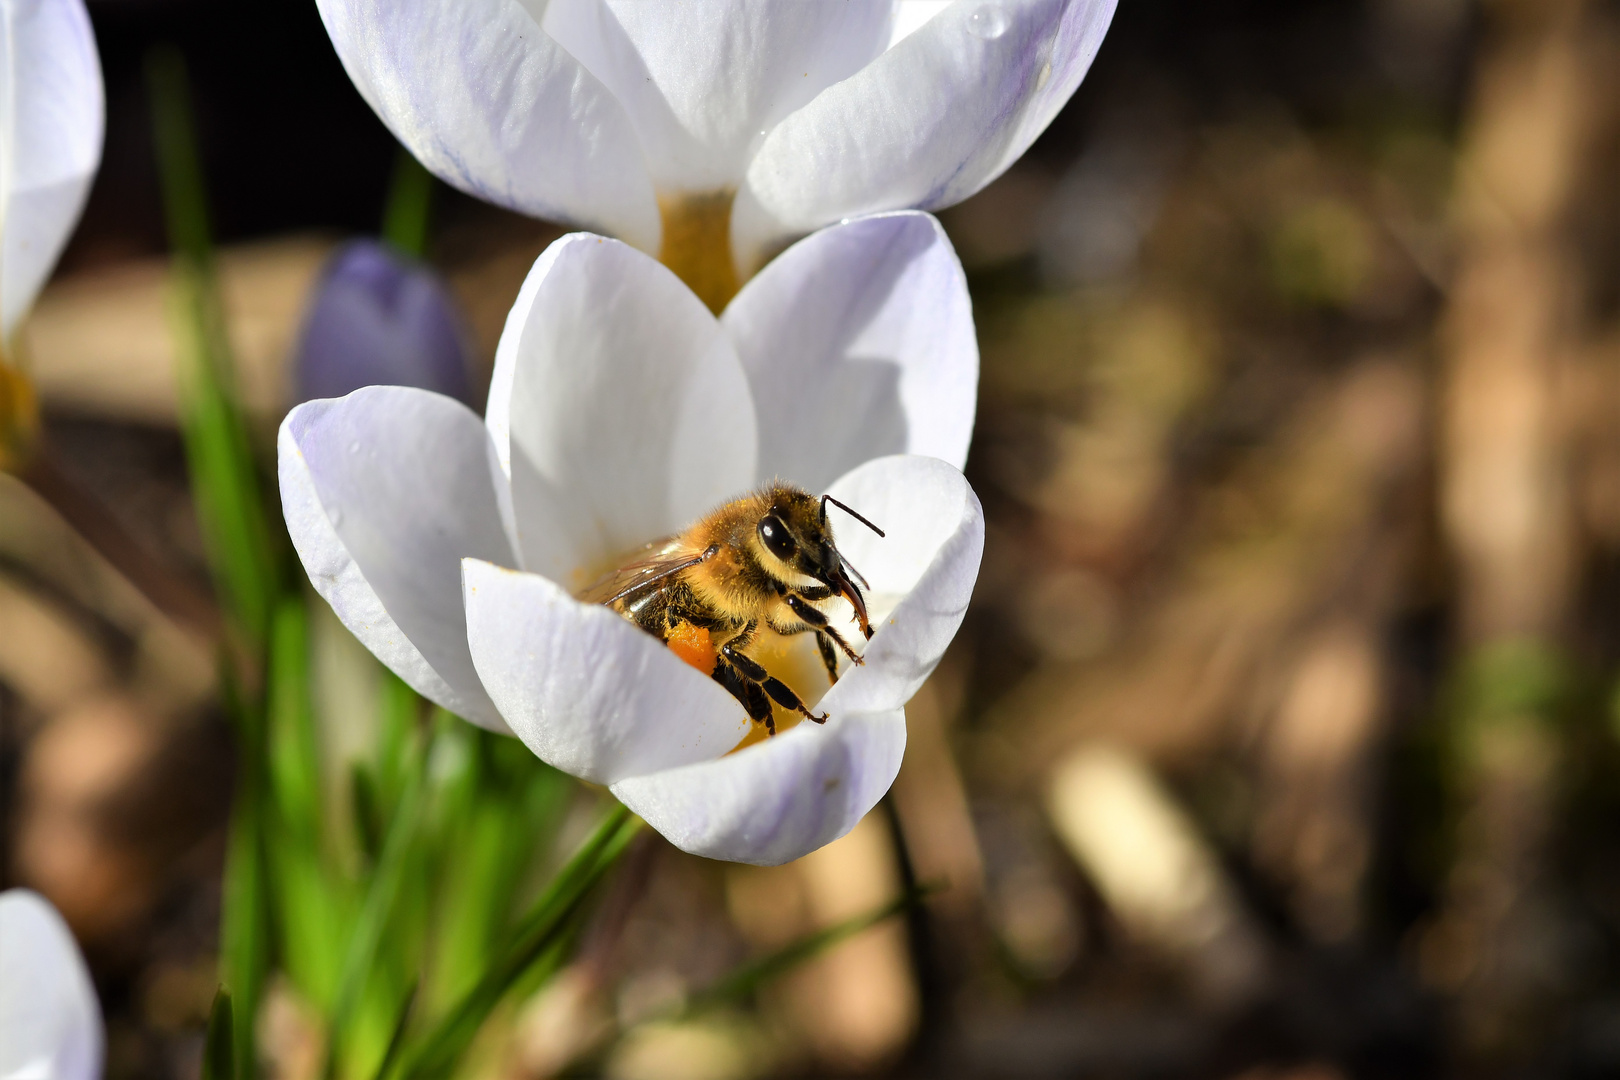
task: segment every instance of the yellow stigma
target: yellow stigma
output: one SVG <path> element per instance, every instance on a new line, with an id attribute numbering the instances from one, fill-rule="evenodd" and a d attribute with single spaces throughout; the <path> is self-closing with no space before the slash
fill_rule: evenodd
<path id="1" fill-rule="evenodd" d="M 718 316 L 740 287 L 732 257 L 729 228 L 735 191 L 724 190 L 708 193 L 659 196 L 663 230 L 659 259 L 687 284 L 698 297 Z"/>
<path id="2" fill-rule="evenodd" d="M 0 346 L 0 471 L 15 472 L 22 468 L 32 454 L 39 428 L 38 404 L 31 381 L 11 360 L 4 348 Z"/>

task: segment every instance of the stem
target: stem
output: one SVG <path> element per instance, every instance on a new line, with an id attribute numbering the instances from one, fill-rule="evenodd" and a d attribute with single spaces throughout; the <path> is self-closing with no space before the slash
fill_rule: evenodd
<path id="1" fill-rule="evenodd" d="M 403 146 L 398 153 L 387 197 L 381 231 L 383 240 L 407 256 L 420 260 L 425 255 L 433 189 L 433 177 Z"/>

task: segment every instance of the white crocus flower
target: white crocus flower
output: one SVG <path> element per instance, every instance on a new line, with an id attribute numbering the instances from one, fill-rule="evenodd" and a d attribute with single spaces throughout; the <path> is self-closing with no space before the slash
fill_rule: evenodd
<path id="1" fill-rule="evenodd" d="M 456 401 L 416 389 L 380 386 L 298 407 L 284 421 L 279 440 L 281 491 L 291 537 L 315 586 L 362 642 L 421 693 L 478 724 L 514 733 L 547 762 L 611 790 L 682 849 L 729 860 L 778 864 L 845 834 L 893 782 L 905 744 L 904 704 L 932 669 L 960 623 L 976 576 L 983 535 L 978 502 L 959 471 L 971 435 L 978 360 L 964 276 L 936 221 L 913 212 L 870 217 L 819 232 L 788 250 L 747 286 L 718 320 L 667 268 L 621 242 L 581 233 L 558 240 L 536 263 L 505 326 L 484 423 Z M 806 723 L 731 754 L 751 725 L 737 699 L 611 609 L 574 600 L 573 593 L 632 552 L 773 477 L 834 495 L 887 529 L 885 540 L 844 519 L 838 545 L 869 580 L 874 638 L 816 707 L 832 715 L 824 727 Z"/>
<path id="2" fill-rule="evenodd" d="M 0 0 L 0 468 L 16 468 L 29 457 L 37 430 L 37 410 L 32 388 L 12 352 L 16 331 L 55 264 L 79 216 L 100 157 L 104 119 L 102 79 L 94 38 L 82 0 Z"/>
<path id="3" fill-rule="evenodd" d="M 7 341 L 41 289 L 79 217 L 100 157 L 104 119 L 103 86 L 95 42 L 83 0 L 0 0 L 0 342 Z"/>
<path id="4" fill-rule="evenodd" d="M 103 1048 L 102 1022 L 99 1006 L 87 969 L 69 929 L 54 908 L 38 894 L 23 888 L 0 893 L 0 1080 L 96 1080 L 101 1075 Z"/>
<path id="5" fill-rule="evenodd" d="M 745 278 L 785 241 L 846 217 L 904 208 L 938 209 L 966 198 L 1003 172 L 1049 124 L 1086 74 L 1112 18 L 1116 0 L 839 0 L 835 3 L 787 0 L 316 0 L 326 27 L 355 85 L 400 140 L 434 173 L 465 191 L 522 212 L 615 235 L 668 262 L 718 310 L 728 294 L 715 275 Z M 715 268 L 706 252 L 728 243 L 734 264 Z"/>

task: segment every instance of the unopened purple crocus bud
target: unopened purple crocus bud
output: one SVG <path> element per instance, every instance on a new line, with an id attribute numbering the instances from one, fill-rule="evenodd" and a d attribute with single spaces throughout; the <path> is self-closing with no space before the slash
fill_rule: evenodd
<path id="1" fill-rule="evenodd" d="M 444 283 L 431 269 L 410 261 L 376 240 L 355 240 L 341 247 L 330 259 L 315 286 L 297 349 L 295 402 L 341 396 L 368 385 L 402 385 L 436 391 L 472 404 L 470 341 L 465 326 Z"/>

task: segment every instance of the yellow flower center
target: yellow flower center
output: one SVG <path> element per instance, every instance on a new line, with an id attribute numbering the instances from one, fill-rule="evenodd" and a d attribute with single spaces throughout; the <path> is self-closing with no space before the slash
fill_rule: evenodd
<path id="1" fill-rule="evenodd" d="M 0 346 L 0 471 L 16 472 L 25 464 L 33 451 L 39 428 L 38 404 L 31 381 L 11 360 Z"/>
<path id="2" fill-rule="evenodd" d="M 663 226 L 663 236 L 658 258 L 687 284 L 698 297 L 718 316 L 740 287 L 731 251 L 730 223 L 735 191 L 723 190 L 707 193 L 660 196 L 659 203 Z"/>

